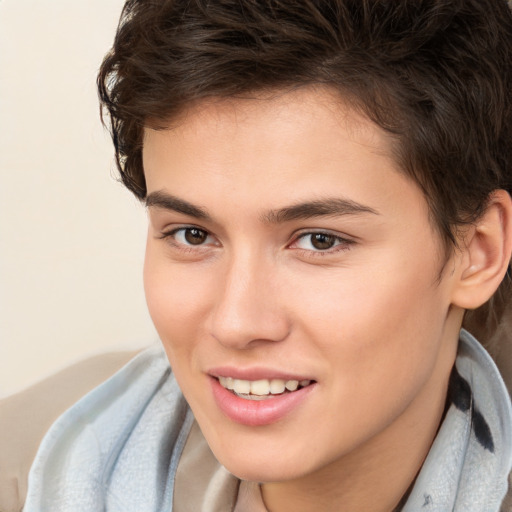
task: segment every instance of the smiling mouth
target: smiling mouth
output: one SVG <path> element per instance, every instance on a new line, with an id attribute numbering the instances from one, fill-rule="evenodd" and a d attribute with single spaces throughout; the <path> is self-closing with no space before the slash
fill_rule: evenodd
<path id="1" fill-rule="evenodd" d="M 315 382 L 311 380 L 293 380 L 271 379 L 264 379 L 252 381 L 219 376 L 218 381 L 222 387 L 230 391 L 235 395 L 248 400 L 264 400 L 273 396 L 291 393 L 308 386 Z"/>

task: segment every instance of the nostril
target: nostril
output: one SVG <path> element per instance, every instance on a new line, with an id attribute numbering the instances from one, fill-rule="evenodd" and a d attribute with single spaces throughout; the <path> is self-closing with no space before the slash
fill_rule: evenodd
<path id="1" fill-rule="evenodd" d="M 213 338 L 220 344 L 226 347 L 240 349 L 252 348 L 263 344 L 279 342 L 287 338 L 290 332 L 289 326 L 285 317 L 279 317 L 271 312 L 266 318 L 256 314 L 246 314 L 243 318 L 217 314 L 213 320 L 210 333 Z"/>

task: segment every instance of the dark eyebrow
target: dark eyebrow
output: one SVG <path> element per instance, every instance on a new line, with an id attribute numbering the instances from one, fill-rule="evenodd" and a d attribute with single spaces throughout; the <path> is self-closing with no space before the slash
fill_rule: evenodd
<path id="1" fill-rule="evenodd" d="M 271 210 L 263 214 L 262 218 L 264 222 L 275 224 L 302 219 L 308 219 L 314 217 L 351 215 L 368 213 L 378 215 L 378 212 L 374 209 L 351 200 L 339 198 L 330 198 L 328 199 L 311 201 L 297 204 L 275 210 Z M 149 194 L 146 199 L 145 203 L 147 208 L 154 207 L 173 211 L 199 219 L 211 220 L 211 216 L 203 208 L 194 205 L 184 200 L 162 191 L 157 191 Z"/>
<path id="2" fill-rule="evenodd" d="M 154 207 L 170 210 L 199 219 L 210 219 L 210 215 L 202 208 L 194 205 L 184 200 L 178 198 L 162 191 L 157 191 L 149 194 L 146 199 L 145 204 L 147 208 Z"/>
<path id="3" fill-rule="evenodd" d="M 301 203 L 280 209 L 276 210 L 272 210 L 264 214 L 263 219 L 269 223 L 280 223 L 295 220 L 309 219 L 313 217 L 328 216 L 338 216 L 370 213 L 368 214 L 380 215 L 375 209 L 350 200 L 339 198 L 329 198 L 327 199 Z"/>

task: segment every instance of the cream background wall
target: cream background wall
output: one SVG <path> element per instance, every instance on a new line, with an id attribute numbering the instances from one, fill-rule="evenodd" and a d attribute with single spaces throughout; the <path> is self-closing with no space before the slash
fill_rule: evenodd
<path id="1" fill-rule="evenodd" d="M 0 0 L 0 398 L 23 388 L 73 362 L 101 351 L 127 349 L 147 345 L 156 339 L 144 302 L 142 283 L 142 265 L 146 222 L 144 209 L 114 178 L 113 153 L 109 136 L 100 125 L 95 86 L 95 76 L 102 57 L 111 44 L 123 0 Z"/>

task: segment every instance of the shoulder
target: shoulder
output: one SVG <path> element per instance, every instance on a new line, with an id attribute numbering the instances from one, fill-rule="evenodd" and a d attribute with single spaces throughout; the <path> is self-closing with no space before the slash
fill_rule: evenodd
<path id="1" fill-rule="evenodd" d="M 136 512 L 142 508 L 150 508 L 158 503 L 165 503 L 170 510 L 172 506 L 172 491 L 176 467 L 193 420 L 193 416 L 175 378 L 161 344 L 156 343 L 135 357 L 114 375 L 91 391 L 63 413 L 52 425 L 41 442 L 28 476 L 28 489 L 23 510 L 34 512 L 53 510 L 80 512 L 110 509 Z"/>
<path id="2" fill-rule="evenodd" d="M 508 483 L 508 490 L 504 500 L 501 507 L 500 512 L 512 512 L 512 472 L 509 476 Z"/>
<path id="3" fill-rule="evenodd" d="M 0 401 L 0 512 L 21 511 L 27 490 L 27 476 L 42 438 L 55 420 L 76 401 L 113 374 L 131 359 L 137 353 L 129 351 L 108 353 L 92 357 L 69 367 L 33 386 L 21 392 Z"/>
<path id="4" fill-rule="evenodd" d="M 509 476 L 508 483 L 508 490 L 504 500 L 501 507 L 500 512 L 512 512 L 512 472 Z"/>

